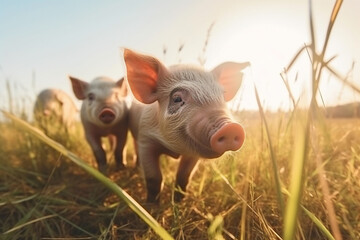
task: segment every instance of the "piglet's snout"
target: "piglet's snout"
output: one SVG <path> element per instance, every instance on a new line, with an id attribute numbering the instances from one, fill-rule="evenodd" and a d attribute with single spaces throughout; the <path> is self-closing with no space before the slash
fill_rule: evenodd
<path id="1" fill-rule="evenodd" d="M 245 132 L 243 128 L 240 124 L 236 123 L 226 123 L 214 133 L 210 140 L 210 145 L 213 150 L 220 155 L 227 151 L 235 151 L 239 149 L 243 145 L 245 138 Z"/>
<path id="2" fill-rule="evenodd" d="M 44 109 L 43 111 L 43 115 L 46 116 L 50 116 L 51 114 L 51 110 L 47 109 Z"/>
<path id="3" fill-rule="evenodd" d="M 101 112 L 100 111 L 99 118 L 103 123 L 108 124 L 112 122 L 115 118 L 115 113 L 112 109 L 108 108 L 104 108 Z"/>

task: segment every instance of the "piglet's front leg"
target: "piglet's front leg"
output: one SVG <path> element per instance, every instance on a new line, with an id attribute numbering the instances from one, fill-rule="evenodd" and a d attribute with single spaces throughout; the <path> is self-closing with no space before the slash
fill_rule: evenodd
<path id="1" fill-rule="evenodd" d="M 181 156 L 181 157 L 176 177 L 176 187 L 181 189 L 179 190 L 181 191 L 176 190 L 174 193 L 174 201 L 179 203 L 184 196 L 183 192 L 185 192 L 190 177 L 198 161 L 198 157 L 191 157 Z"/>
<path id="2" fill-rule="evenodd" d="M 95 137 L 91 135 L 86 135 L 86 138 L 92 150 L 94 155 L 100 172 L 106 175 L 107 174 L 106 171 L 107 170 L 106 163 L 106 154 L 101 144 L 101 138 L 99 137 Z"/>
<path id="3" fill-rule="evenodd" d="M 124 130 L 124 134 L 120 135 L 119 134 L 116 138 L 115 158 L 116 164 L 116 168 L 119 169 L 124 169 L 125 167 L 123 152 L 123 150 L 125 146 L 127 136 L 127 132 L 125 131 Z"/>
<path id="4" fill-rule="evenodd" d="M 147 148 L 141 147 L 139 153 L 139 158 L 144 175 L 146 183 L 147 193 L 147 202 L 150 203 L 158 203 L 159 201 L 159 194 L 161 190 L 162 186 L 162 176 L 160 168 L 159 161 L 160 153 L 156 152 L 155 151 L 149 147 L 145 147 Z"/>

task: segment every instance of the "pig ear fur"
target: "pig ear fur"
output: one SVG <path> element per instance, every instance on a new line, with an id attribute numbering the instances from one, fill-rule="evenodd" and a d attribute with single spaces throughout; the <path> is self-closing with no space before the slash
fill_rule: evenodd
<path id="1" fill-rule="evenodd" d="M 76 97 L 80 100 L 86 99 L 85 92 L 89 84 L 88 83 L 73 77 L 69 76 L 70 81 L 71 80 L 73 91 Z"/>
<path id="2" fill-rule="evenodd" d="M 136 53 L 130 50 L 125 48 L 124 51 L 124 59 L 126 67 L 127 75 L 127 79 L 132 92 L 135 98 L 141 102 L 147 104 L 155 102 L 157 99 L 157 88 L 158 80 L 166 69 L 157 59 L 152 57 Z"/>
<path id="3" fill-rule="evenodd" d="M 121 87 L 121 95 L 124 97 L 126 97 L 128 93 L 127 87 L 125 83 L 124 77 L 122 78 L 116 82 L 116 84 L 120 89 Z"/>
<path id="4" fill-rule="evenodd" d="M 212 70 L 212 72 L 217 80 L 224 89 L 224 95 L 225 101 L 230 101 L 236 94 L 242 82 L 243 73 L 239 72 L 243 69 L 251 65 L 250 64 L 249 62 L 240 63 L 230 62 L 225 62 L 216 67 Z"/>

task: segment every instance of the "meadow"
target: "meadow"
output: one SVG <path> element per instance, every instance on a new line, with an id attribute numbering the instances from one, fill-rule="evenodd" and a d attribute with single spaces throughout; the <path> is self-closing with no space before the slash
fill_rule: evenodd
<path id="1" fill-rule="evenodd" d="M 175 171 L 178 163 L 175 159 L 163 157 L 160 162 L 164 178 L 164 185 L 159 206 L 146 205 L 144 181 L 141 172 L 133 163 L 133 148 L 130 134 L 128 139 L 127 169 L 116 171 L 112 160 L 110 164 L 111 171 L 108 179 L 89 166 L 95 165 L 92 153 L 85 140 L 80 122 L 72 134 L 59 133 L 49 138 L 26 122 L 27 116 L 20 108 L 16 111 L 10 107 L 2 112 L 4 116 L 0 124 L 0 239 L 260 239 L 360 239 L 360 118 L 338 119 L 326 118 L 321 106 L 317 101 L 319 83 L 325 69 L 360 94 L 360 90 L 328 65 L 332 59 L 325 59 L 326 47 L 342 1 L 337 1 L 334 6 L 323 47 L 315 45 L 315 35 L 310 11 L 310 24 L 311 42 L 299 50 L 282 75 L 293 106 L 289 111 L 268 112 L 263 108 L 255 85 L 254 92 L 258 100 L 258 111 L 238 111 L 233 114 L 246 130 L 246 142 L 240 151 L 226 154 L 218 159 L 200 161 L 189 185 L 185 198 L 179 204 L 173 201 Z M 306 52 L 310 56 L 312 73 L 310 81 L 312 86 L 311 98 L 307 107 L 300 107 L 298 99 L 294 99 L 287 75 L 296 62 L 298 56 Z"/>
<path id="2" fill-rule="evenodd" d="M 0 215 L 2 239 L 157 239 L 156 234 L 115 194 L 64 156 L 12 123 L 7 121 L 0 125 L 1 134 L 0 141 L 0 168 L 1 174 Z M 175 203 L 171 200 L 177 161 L 164 157 L 161 162 L 164 175 L 164 185 L 160 206 L 148 208 L 152 216 L 176 239 L 282 239 L 284 212 L 278 202 L 270 150 L 263 121 L 258 113 L 239 112 L 237 116 L 247 130 L 246 144 L 239 152 L 226 155 L 216 160 L 204 160 L 200 162 L 190 184 L 186 198 L 180 203 Z M 318 138 L 316 145 L 310 147 L 308 159 L 305 164 L 301 205 L 314 215 L 330 231 L 330 220 L 325 201 L 327 197 L 332 201 L 338 226 L 344 239 L 358 239 L 360 235 L 360 205 L 358 201 L 360 197 L 359 170 L 360 162 L 360 119 L 326 119 L 322 127 L 326 128 Z M 289 124 L 289 114 L 280 112 L 267 115 L 273 151 L 277 161 L 278 172 L 284 198 L 287 203 L 286 187 L 291 181 L 291 168 L 294 149 L 294 139 L 300 134 L 296 125 Z M 117 172 L 111 160 L 112 170 L 109 177 L 142 205 L 145 200 L 144 182 L 140 171 L 132 163 L 132 145 L 128 145 L 128 168 Z M 296 239 L 330 239 L 302 208 L 298 217 Z M 93 166 L 93 156 L 83 137 L 81 126 L 79 124 L 78 133 L 58 139 L 70 150 Z M 329 187 L 330 196 L 325 197 L 319 176 L 320 171 L 324 176 Z M 322 157 L 322 166 L 317 165 L 316 157 Z"/>

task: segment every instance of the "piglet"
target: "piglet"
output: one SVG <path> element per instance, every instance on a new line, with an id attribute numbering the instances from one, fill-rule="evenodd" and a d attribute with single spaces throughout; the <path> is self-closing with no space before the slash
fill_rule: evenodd
<path id="1" fill-rule="evenodd" d="M 130 129 L 136 140 L 138 157 L 144 173 L 147 190 L 147 202 L 157 203 L 162 186 L 162 176 L 159 165 L 159 156 L 163 153 L 180 160 L 176 176 L 176 186 L 182 191 L 176 191 L 174 195 L 175 202 L 181 200 L 194 168 L 200 158 L 218 158 L 227 151 L 235 151 L 240 149 L 245 139 L 245 133 L 243 127 L 233 119 L 225 103 L 234 97 L 241 83 L 242 77 L 241 70 L 248 66 L 248 62 L 244 63 L 226 62 L 218 66 L 209 72 L 195 67 L 180 65 L 169 68 L 165 67 L 159 60 L 153 57 L 136 53 L 128 49 L 124 49 L 124 58 L 128 82 L 133 95 L 140 103 L 134 102 L 131 107 L 129 118 Z"/>
<path id="2" fill-rule="evenodd" d="M 124 147 L 126 142 L 128 127 L 128 110 L 124 99 L 127 94 L 126 85 L 123 78 L 117 82 L 105 77 L 100 77 L 96 78 L 90 83 L 78 79 L 70 76 L 69 77 L 71 81 L 74 94 L 79 100 L 83 100 L 80 115 L 86 138 L 92 150 L 98 164 L 98 168 L 102 173 L 106 174 L 106 154 L 102 146 L 101 137 L 110 136 L 115 136 L 115 158 L 117 169 L 124 167 L 123 156 Z"/>
<path id="3" fill-rule="evenodd" d="M 47 134 L 54 128 L 64 131 L 68 133 L 74 126 L 75 117 L 78 111 L 73 101 L 70 96 L 63 91 L 59 89 L 43 89 L 37 96 L 33 110 L 35 123 L 39 127 Z M 58 133 L 58 131 L 55 132 Z"/>

